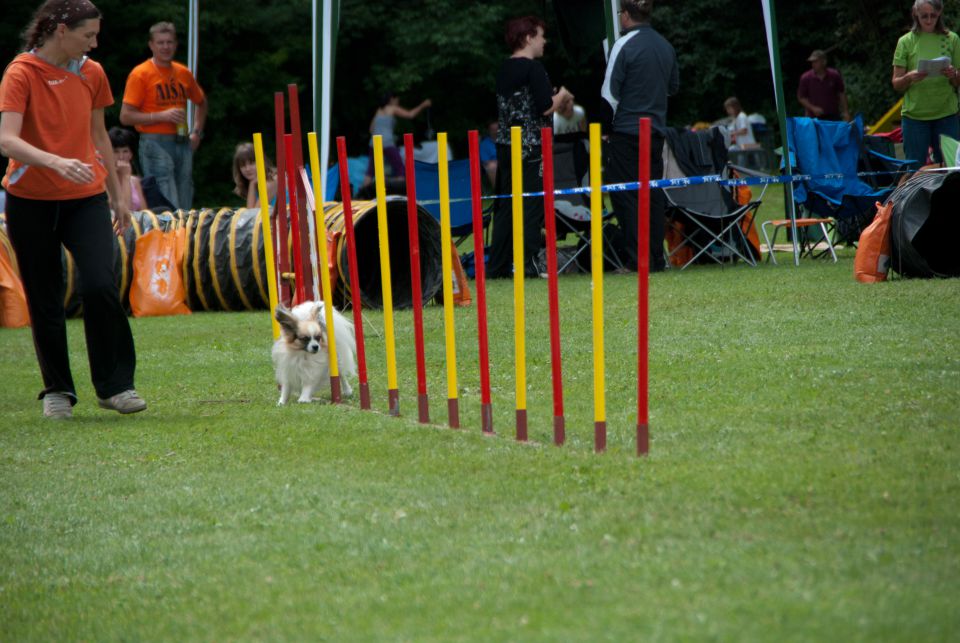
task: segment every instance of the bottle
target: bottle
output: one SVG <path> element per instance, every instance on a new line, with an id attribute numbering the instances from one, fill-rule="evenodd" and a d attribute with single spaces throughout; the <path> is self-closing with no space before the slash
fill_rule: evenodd
<path id="1" fill-rule="evenodd" d="M 177 124 L 177 132 L 176 134 L 178 142 L 182 142 L 187 138 L 188 134 L 188 127 L 187 123 L 183 122 Z"/>

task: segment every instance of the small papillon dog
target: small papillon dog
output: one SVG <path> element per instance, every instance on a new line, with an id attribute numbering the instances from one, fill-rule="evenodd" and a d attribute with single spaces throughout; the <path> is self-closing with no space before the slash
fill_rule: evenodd
<path id="1" fill-rule="evenodd" d="M 278 406 L 285 405 L 294 389 L 301 391 L 297 402 L 310 403 L 314 392 L 330 387 L 328 340 L 324 309 L 324 303 L 311 301 L 297 305 L 291 311 L 279 305 L 274 314 L 281 327 L 281 337 L 274 343 L 271 354 L 280 391 Z M 342 394 L 347 397 L 353 394 L 347 378 L 357 376 L 355 326 L 334 308 L 333 314 L 336 345 Z"/>

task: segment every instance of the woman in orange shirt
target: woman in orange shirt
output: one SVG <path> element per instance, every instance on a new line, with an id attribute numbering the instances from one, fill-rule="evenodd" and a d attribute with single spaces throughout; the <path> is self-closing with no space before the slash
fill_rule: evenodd
<path id="1" fill-rule="evenodd" d="M 0 87 L 0 152 L 11 160 L 2 183 L 8 194 L 6 208 L 8 234 L 15 251 L 28 302 L 35 348 L 44 385 L 41 395 L 44 417 L 69 418 L 78 399 L 69 366 L 64 304 L 64 283 L 61 260 L 61 243 L 72 255 L 80 275 L 83 319 L 92 379 L 100 407 L 128 414 L 146 409 L 146 404 L 134 390 L 135 349 L 131 330 L 117 289 L 114 267 L 114 230 L 121 232 L 130 224 L 130 212 L 121 200 L 111 143 L 105 127 L 103 109 L 114 102 L 103 68 L 85 55 L 97 45 L 101 12 L 88 0 L 48 0 L 38 9 L 26 31 L 26 49 L 7 66 Z M 112 198 L 116 213 L 112 223 L 106 190 Z"/>

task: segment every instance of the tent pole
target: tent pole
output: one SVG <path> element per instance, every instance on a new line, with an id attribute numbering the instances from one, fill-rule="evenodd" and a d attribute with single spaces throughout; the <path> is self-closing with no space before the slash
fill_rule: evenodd
<path id="1" fill-rule="evenodd" d="M 770 0 L 761 0 L 763 9 L 769 54 L 774 87 L 780 133 L 786 173 L 788 176 L 794 174 L 790 157 L 786 123 L 786 107 L 783 90 L 782 73 L 780 61 L 777 24 L 774 2 Z M 796 220 L 796 214 L 793 187 L 793 182 L 784 183 L 784 194 L 788 217 L 791 221 L 794 261 L 795 265 L 799 267 L 799 247 Z"/>

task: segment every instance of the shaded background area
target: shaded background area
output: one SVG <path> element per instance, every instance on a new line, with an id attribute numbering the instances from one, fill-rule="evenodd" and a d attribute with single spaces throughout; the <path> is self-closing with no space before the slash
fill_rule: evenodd
<path id="1" fill-rule="evenodd" d="M 601 0 L 407 0 L 399 4 L 342 0 L 333 107 L 332 136 L 346 135 L 351 155 L 365 153 L 369 137 L 367 128 L 379 96 L 386 90 L 398 92 L 403 104 L 414 104 L 425 97 L 432 97 L 431 128 L 449 133 L 456 157 L 466 155 L 466 130 L 482 127 L 495 116 L 494 81 L 497 67 L 508 53 L 501 37 L 506 19 L 528 13 L 544 17 L 548 25 L 545 65 L 554 84 L 567 86 L 586 109 L 590 120 L 607 121 L 608 109 L 598 95 L 603 72 Z M 235 144 L 263 131 L 266 149 L 273 150 L 273 93 L 295 82 L 300 88 L 302 114 L 310 114 L 311 76 L 311 12 L 309 0 L 275 0 L 267 5 L 253 0 L 204 0 L 201 7 L 198 79 L 210 97 L 210 112 L 203 145 L 195 158 L 196 205 L 210 207 L 241 203 L 232 193 L 230 165 Z M 728 96 L 737 94 L 747 111 L 763 113 L 772 124 L 775 111 L 760 1 L 719 0 L 658 0 L 653 24 L 675 45 L 680 63 L 681 92 L 670 104 L 669 124 L 680 126 L 724 117 L 722 102 Z M 852 111 L 861 111 L 867 124 L 886 112 L 899 98 L 890 86 L 891 62 L 896 39 L 909 27 L 909 0 L 874 4 L 863 0 L 825 0 L 817 4 L 779 1 L 777 7 L 788 114 L 801 114 L 795 95 L 799 75 L 809 67 L 806 59 L 812 49 L 825 49 L 845 77 Z M 107 126 L 115 125 L 127 72 L 150 55 L 146 46 L 148 26 L 160 20 L 173 20 L 181 34 L 180 61 L 186 60 L 187 1 L 160 0 L 140 4 L 103 0 L 96 3 L 104 14 L 99 46 L 93 55 L 107 71 L 118 104 L 107 110 Z M 23 2 L 6 7 L 0 30 L 0 58 L 5 64 L 20 50 L 20 34 L 37 3 Z M 960 15 L 960 0 L 946 0 L 944 14 L 950 27 Z M 411 131 L 421 138 L 427 121 L 422 117 L 413 123 L 401 121 L 398 132 Z"/>

